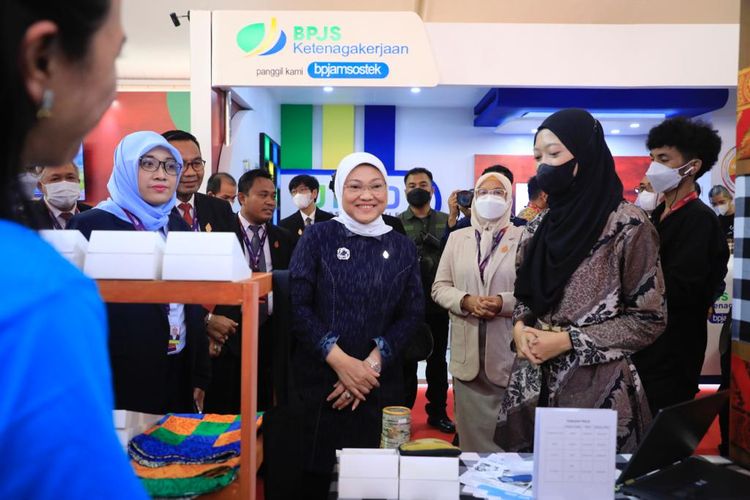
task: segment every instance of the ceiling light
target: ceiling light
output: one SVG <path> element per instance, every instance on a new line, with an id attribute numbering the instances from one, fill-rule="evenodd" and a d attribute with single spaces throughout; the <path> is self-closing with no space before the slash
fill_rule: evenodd
<path id="1" fill-rule="evenodd" d="M 638 123 L 630 123 L 629 126 L 631 128 L 639 128 L 640 126 L 640 124 Z"/>
<path id="2" fill-rule="evenodd" d="M 330 86 L 325 86 L 323 89 L 323 91 L 328 93 L 333 92 L 334 88 Z"/>
<path id="3" fill-rule="evenodd" d="M 535 133 L 533 134 L 537 133 L 538 129 L 536 128 L 532 129 L 531 128 L 531 133 Z"/>
<path id="4" fill-rule="evenodd" d="M 620 129 L 613 129 L 609 132 L 612 134 L 620 134 Z"/>
<path id="5" fill-rule="evenodd" d="M 412 93 L 417 94 L 421 92 L 421 88 L 417 87 L 412 87 L 410 90 Z"/>

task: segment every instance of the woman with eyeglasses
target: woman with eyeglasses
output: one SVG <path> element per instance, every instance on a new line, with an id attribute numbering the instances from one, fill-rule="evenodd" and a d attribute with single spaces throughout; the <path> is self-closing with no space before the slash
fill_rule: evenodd
<path id="1" fill-rule="evenodd" d="M 404 347 L 422 321 L 424 304 L 416 247 L 408 238 L 384 223 L 382 216 L 388 200 L 387 174 L 382 162 L 369 153 L 353 153 L 341 160 L 336 173 L 335 192 L 342 210 L 333 220 L 313 225 L 304 232 L 294 252 L 290 266 L 291 298 L 294 314 L 294 329 L 298 343 L 293 364 L 299 397 L 294 403 L 301 406 L 301 468 L 303 472 L 304 498 L 327 498 L 331 474 L 336 461 L 335 450 L 343 448 L 378 448 L 381 436 L 382 407 L 399 403 L 403 399 L 402 356 Z"/>
<path id="2" fill-rule="evenodd" d="M 109 328 L 109 353 L 112 366 L 116 408 L 159 414 L 170 412 L 192 412 L 203 409 L 204 388 L 208 385 L 210 373 L 207 340 L 204 328 L 205 311 L 201 306 L 177 304 L 107 304 Z M 176 188 L 182 168 L 182 159 L 178 151 L 159 134 L 148 130 L 127 135 L 118 145 L 114 154 L 114 166 L 108 185 L 110 197 L 95 208 L 73 217 L 68 227 L 80 230 L 88 239 L 94 230 L 140 231 L 156 231 L 165 238 L 169 231 L 190 231 L 189 227 L 174 209 Z"/>
<path id="3" fill-rule="evenodd" d="M 533 147 L 539 185 L 548 195 L 548 208 L 528 225 L 519 246 L 517 275 L 514 292 L 516 304 L 513 314 L 513 339 L 517 356 L 497 422 L 495 442 L 506 451 L 529 451 L 533 450 L 535 408 L 539 407 L 612 409 L 617 412 L 617 450 L 626 453 L 634 451 L 650 422 L 651 416 L 641 380 L 632 359 L 634 353 L 653 343 L 663 333 L 666 322 L 665 285 L 659 255 L 659 240 L 655 229 L 643 211 L 623 199 L 623 186 L 615 170 L 614 160 L 605 141 L 601 124 L 584 109 L 565 109 L 551 115 L 538 127 Z"/>
<path id="4" fill-rule="evenodd" d="M 481 176 L 476 183 L 471 209 L 471 226 L 451 233 L 441 259 L 432 289 L 433 300 L 450 312 L 451 328 L 450 371 L 454 379 L 453 383 L 457 429 L 462 450 L 481 452 L 500 451 L 493 441 L 494 429 L 514 358 L 510 345 L 512 338 L 511 314 L 515 305 L 513 286 L 515 279 L 515 253 L 522 229 L 513 225 L 510 220 L 512 209 L 512 188 L 510 180 L 504 175 L 492 172 Z"/>

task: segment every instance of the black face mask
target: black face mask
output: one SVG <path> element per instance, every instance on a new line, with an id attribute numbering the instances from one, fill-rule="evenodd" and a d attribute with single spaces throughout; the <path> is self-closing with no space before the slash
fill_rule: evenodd
<path id="1" fill-rule="evenodd" d="M 419 188 L 415 188 L 408 192 L 406 196 L 408 203 L 412 206 L 421 207 L 429 203 L 431 198 L 431 193 L 426 190 Z"/>
<path id="2" fill-rule="evenodd" d="M 574 158 L 567 162 L 558 166 L 551 166 L 547 164 L 540 164 L 537 169 L 536 178 L 540 189 L 550 195 L 561 194 L 568 190 L 574 179 L 573 172 L 578 161 Z"/>

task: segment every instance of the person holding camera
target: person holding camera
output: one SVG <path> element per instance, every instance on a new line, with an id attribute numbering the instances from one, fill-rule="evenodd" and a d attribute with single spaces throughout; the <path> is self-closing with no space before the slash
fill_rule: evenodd
<path id="1" fill-rule="evenodd" d="M 448 203 L 450 212 L 441 241 L 443 248 L 444 248 L 451 233 L 460 229 L 466 228 L 471 226 L 471 207 L 474 195 L 474 190 L 456 190 L 449 196 Z M 514 177 L 512 172 L 505 166 L 498 164 L 487 168 L 481 173 L 484 175 L 491 173 L 497 173 L 506 177 L 513 184 Z M 522 226 L 526 224 L 526 220 L 513 216 L 511 211 L 510 221 L 515 226 Z M 464 216 L 460 219 L 458 218 L 460 214 Z"/>
<path id="2" fill-rule="evenodd" d="M 447 392 L 448 388 L 446 355 L 448 335 L 448 316 L 446 311 L 432 301 L 430 293 L 442 252 L 441 238 L 448 219 L 448 214 L 433 210 L 430 205 L 434 190 L 432 173 L 424 168 L 413 168 L 404 176 L 405 192 L 409 207 L 399 215 L 407 235 L 417 246 L 420 264 L 421 277 L 426 299 L 425 312 L 425 321 L 431 331 L 433 339 L 433 351 L 427 359 L 426 376 L 428 386 L 426 391 L 428 424 L 446 433 L 455 433 L 455 426 L 446 413 Z M 410 407 L 415 403 L 417 389 L 417 360 L 405 360 L 404 365 L 405 404 Z"/>

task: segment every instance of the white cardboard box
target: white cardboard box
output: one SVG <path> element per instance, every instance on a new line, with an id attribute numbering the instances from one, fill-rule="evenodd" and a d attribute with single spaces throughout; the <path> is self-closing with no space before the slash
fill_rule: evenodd
<path id="1" fill-rule="evenodd" d="M 148 414 L 146 413 L 135 412 L 127 410 L 113 410 L 113 418 L 116 432 L 123 448 L 127 448 L 129 441 L 135 436 L 142 433 L 156 423 L 163 415 Z"/>
<path id="2" fill-rule="evenodd" d="M 458 476 L 459 464 L 458 457 L 438 457 L 416 456 L 400 456 L 400 480 L 417 480 L 458 481 Z"/>
<path id="3" fill-rule="evenodd" d="M 236 236 L 234 233 L 178 232 L 170 232 L 167 238 L 164 256 L 162 276 L 164 280 L 236 281 L 247 279 L 253 275 L 249 267 Z"/>
<path id="4" fill-rule="evenodd" d="M 393 478 L 398 479 L 399 475 L 399 458 L 398 451 L 394 449 L 365 449 L 345 448 L 340 451 L 339 456 L 339 477 L 370 478 Z"/>
<path id="5" fill-rule="evenodd" d="M 83 271 L 84 267 L 85 258 L 88 246 L 88 242 L 81 232 L 77 230 L 41 230 L 39 233 L 41 237 L 49 243 L 64 257 L 79 269 Z"/>
<path id="6" fill-rule="evenodd" d="M 421 480 L 401 479 L 399 483 L 399 499 L 404 500 L 457 500 L 460 495 L 460 484 L 457 479 L 452 481 L 430 480 Z"/>
<path id="7" fill-rule="evenodd" d="M 90 238 L 84 268 L 84 272 L 89 276 L 96 279 L 116 279 L 153 280 L 161 278 L 162 263 L 165 244 L 160 233 L 149 231 L 93 231 Z"/>
<path id="8" fill-rule="evenodd" d="M 365 498 L 390 499 L 399 499 L 399 480 L 396 478 L 391 479 L 377 478 L 363 478 L 339 477 L 338 488 L 338 498 L 343 500 L 346 499 L 361 499 Z"/>

